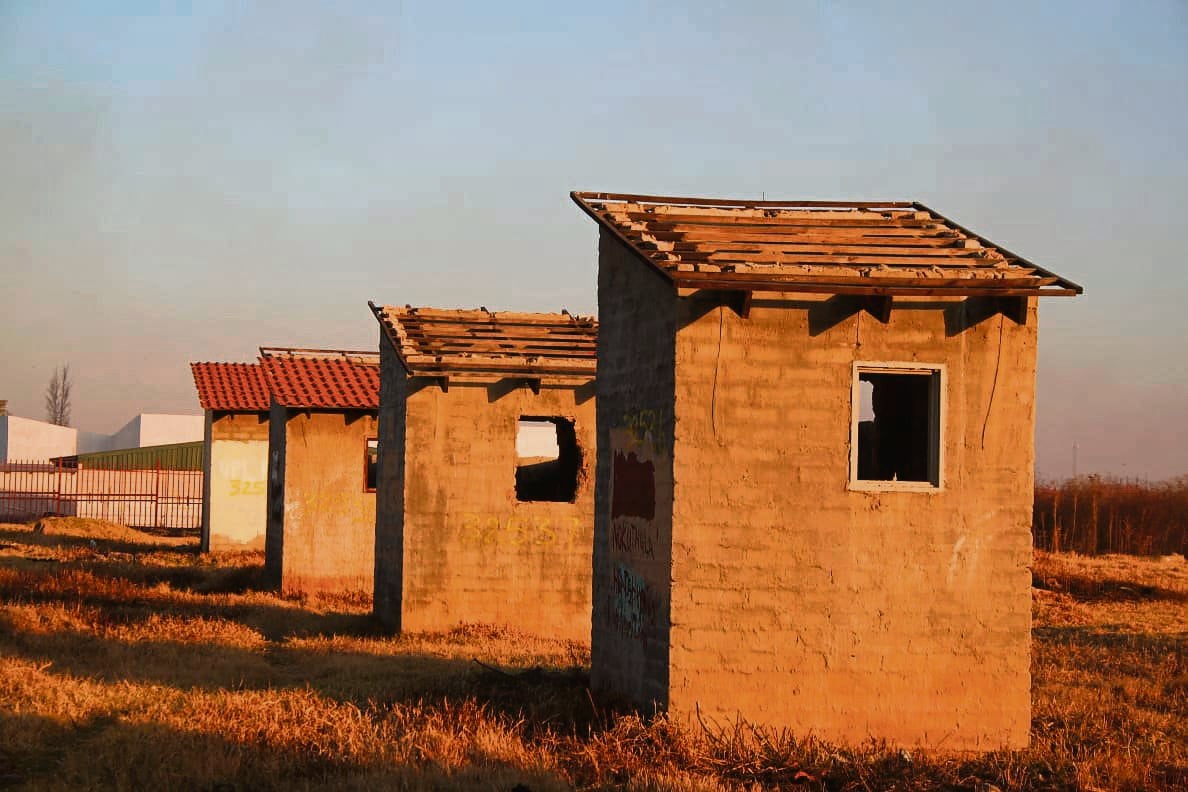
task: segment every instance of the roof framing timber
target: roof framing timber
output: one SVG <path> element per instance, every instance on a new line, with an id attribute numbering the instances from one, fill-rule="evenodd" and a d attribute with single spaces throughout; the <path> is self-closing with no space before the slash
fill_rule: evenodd
<path id="1" fill-rule="evenodd" d="M 368 302 L 370 307 L 402 365 L 410 376 L 438 379 L 447 385 L 452 378 L 463 378 L 469 381 L 508 378 L 527 380 L 535 390 L 542 384 L 574 384 L 588 381 L 596 374 L 597 322 L 591 318 L 576 316 L 565 311 L 555 314 L 538 314 L 490 311 L 485 308 L 466 310 L 381 306 Z"/>
<path id="2" fill-rule="evenodd" d="M 1070 296 L 1082 293 L 1081 286 L 1036 265 L 957 224 L 917 201 L 749 201 L 576 191 L 570 194 L 575 203 L 651 269 L 673 284 L 681 295 L 717 290 L 781 294 L 816 293 L 885 297 L 902 296 L 985 296 L 1008 297 Z"/>

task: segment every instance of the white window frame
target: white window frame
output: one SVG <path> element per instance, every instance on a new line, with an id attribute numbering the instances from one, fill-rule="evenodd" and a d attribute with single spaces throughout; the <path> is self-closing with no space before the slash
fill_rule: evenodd
<path id="1" fill-rule="evenodd" d="M 944 491 L 945 450 L 946 443 L 945 430 L 947 422 L 947 372 L 945 364 L 881 361 L 854 361 L 852 370 L 850 446 L 847 490 L 869 492 L 913 492 L 936 493 Z M 858 479 L 858 442 L 861 402 L 861 386 L 860 377 L 862 373 L 911 374 L 934 377 L 934 384 L 929 391 L 930 434 L 936 437 L 936 445 L 929 448 L 929 481 L 890 481 Z"/>

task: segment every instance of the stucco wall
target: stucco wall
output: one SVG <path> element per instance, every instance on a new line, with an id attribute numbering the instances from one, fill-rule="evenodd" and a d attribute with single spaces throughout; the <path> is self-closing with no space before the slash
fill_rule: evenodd
<path id="1" fill-rule="evenodd" d="M 77 432 L 74 428 L 60 426 L 40 421 L 10 415 L 0 416 L 0 461 L 45 461 L 54 457 L 74 455 L 77 450 Z"/>
<path id="2" fill-rule="evenodd" d="M 910 307 L 897 300 L 888 326 L 863 313 L 830 325 L 824 300 L 756 302 L 747 320 L 730 310 L 668 299 L 679 307 L 682 328 L 676 335 L 675 421 L 672 449 L 671 648 L 647 644 L 649 658 L 669 652 L 668 709 L 675 716 L 732 721 L 736 717 L 854 744 L 872 736 L 902 744 L 976 750 L 1027 744 L 1030 716 L 1030 521 L 1033 451 L 1036 315 L 1033 303 L 1025 327 L 996 315 L 962 331 L 960 306 L 935 302 Z M 861 492 L 848 489 L 852 378 L 854 361 L 944 364 L 944 490 L 933 492 Z M 601 331 L 610 352 L 614 330 L 631 315 L 628 300 L 600 288 Z M 600 410 L 618 381 L 662 377 L 642 369 L 609 369 L 601 357 Z M 623 661 L 600 650 L 596 620 L 593 682 L 614 679 L 603 668 Z M 623 252 L 603 246 L 600 270 L 619 271 Z M 634 317 L 640 327 L 655 320 L 655 307 L 644 301 Z M 614 586 L 596 561 L 596 588 Z M 646 704 L 628 681 L 613 687 Z"/>
<path id="3" fill-rule="evenodd" d="M 672 523 L 672 453 L 676 308 L 669 285 L 646 269 L 604 230 L 600 238 L 598 369 L 598 454 L 593 562 L 592 688 L 602 696 L 626 699 L 648 709 L 667 705 Z"/>
<path id="4" fill-rule="evenodd" d="M 377 436 L 376 416 L 360 411 L 332 412 L 286 410 L 275 406 L 270 417 L 270 469 L 268 525 L 266 543 L 266 568 L 284 593 L 319 592 L 372 594 L 374 567 L 375 493 L 364 491 L 364 458 L 366 440 Z M 283 485 L 274 487 L 273 468 Z"/>
<path id="5" fill-rule="evenodd" d="M 442 630 L 464 623 L 490 623 L 539 634 L 585 640 L 589 638 L 595 425 L 593 384 L 577 389 L 544 386 L 537 395 L 525 385 L 451 383 L 446 393 L 435 384 L 410 390 L 404 372 L 391 354 L 383 357 L 382 399 L 383 403 L 380 486 L 384 501 L 377 524 L 377 612 L 386 623 L 408 631 Z M 583 471 L 573 503 L 516 500 L 517 426 L 520 416 L 554 416 L 572 419 L 583 458 Z M 395 458 L 392 448 L 404 448 L 403 462 Z M 404 413 L 403 443 L 396 421 Z M 387 406 L 403 395 L 405 407 Z M 398 597 L 393 585 L 399 576 Z"/>
<path id="6" fill-rule="evenodd" d="M 268 428 L 267 413 L 219 413 L 212 414 L 206 466 L 204 525 L 205 549 L 216 551 L 255 549 L 264 549 L 265 541 L 267 502 Z"/>

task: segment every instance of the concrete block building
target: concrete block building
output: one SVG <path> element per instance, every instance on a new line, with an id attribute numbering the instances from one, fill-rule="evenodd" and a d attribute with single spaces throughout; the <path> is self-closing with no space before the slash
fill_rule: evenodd
<path id="1" fill-rule="evenodd" d="M 377 352 L 261 348 L 260 364 L 271 399 L 265 561 L 267 579 L 286 593 L 312 593 L 371 594 L 373 586 L 375 531 L 375 498 L 379 377 Z"/>
<path id="2" fill-rule="evenodd" d="M 592 319 L 566 315 L 371 306 L 381 326 L 380 468 L 376 522 L 375 613 L 390 628 L 407 631 L 444 630 L 462 623 L 490 623 L 533 633 L 585 640 L 590 634 L 595 428 L 594 386 L 597 325 Z"/>
<path id="3" fill-rule="evenodd" d="M 851 744 L 875 737 L 899 744 L 971 751 L 1027 745 L 1030 719 L 1030 571 L 1038 297 L 1078 294 L 1082 290 L 916 203 L 751 202 L 575 192 L 573 199 L 599 226 L 598 442 L 593 583 L 592 684 L 597 692 L 685 718 L 750 721 Z"/>
<path id="4" fill-rule="evenodd" d="M 219 363 L 202 362 L 190 364 L 200 403 L 205 413 L 203 501 L 201 547 L 204 552 L 253 549 L 264 549 L 266 531 L 268 443 L 270 399 L 260 365 L 253 363 Z"/>

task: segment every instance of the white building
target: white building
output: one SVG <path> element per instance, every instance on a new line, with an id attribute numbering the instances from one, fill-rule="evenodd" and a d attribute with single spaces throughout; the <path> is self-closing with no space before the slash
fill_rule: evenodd
<path id="1" fill-rule="evenodd" d="M 40 421 L 5 414 L 0 416 L 0 463 L 20 461 L 43 461 L 53 457 L 74 455 L 77 451 L 77 432 L 74 428 L 60 426 Z"/>
<path id="2" fill-rule="evenodd" d="M 187 415 L 142 413 L 136 416 L 117 432 L 109 436 L 93 436 L 81 438 L 79 453 L 85 453 L 189 442 L 203 441 L 205 420 L 203 415 Z"/>
<path id="3" fill-rule="evenodd" d="M 7 401 L 0 400 L 0 463 L 16 461 L 44 461 L 54 458 L 78 454 L 190 442 L 201 442 L 204 438 L 204 416 L 142 413 L 136 416 L 116 433 L 108 435 L 59 426 L 38 420 L 7 415 Z"/>

